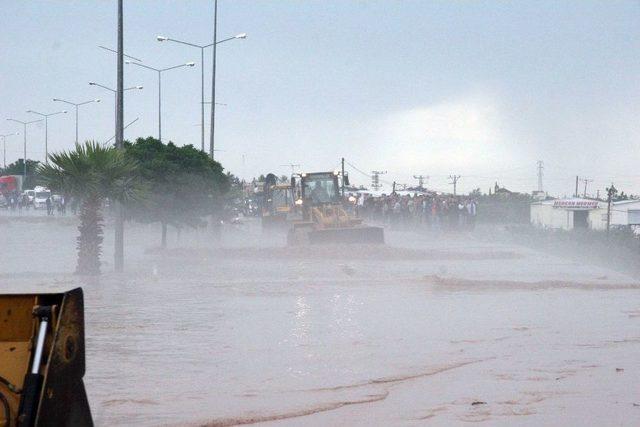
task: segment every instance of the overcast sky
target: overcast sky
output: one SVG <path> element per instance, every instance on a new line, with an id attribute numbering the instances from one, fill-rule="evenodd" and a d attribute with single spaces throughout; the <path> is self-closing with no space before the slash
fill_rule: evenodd
<path id="1" fill-rule="evenodd" d="M 411 184 L 413 174 L 430 175 L 430 187 L 448 190 L 448 174 L 462 175 L 458 186 L 463 192 L 479 186 L 485 191 L 495 182 L 518 191 L 536 189 L 536 160 L 545 161 L 545 188 L 555 194 L 572 194 L 576 175 L 591 179 L 589 194 L 613 181 L 623 190 L 640 193 L 640 1 L 326 1 L 278 1 L 219 0 L 219 38 L 246 32 L 250 37 L 218 46 L 217 101 L 228 105 L 217 107 L 216 155 L 226 169 L 245 178 L 267 172 L 288 173 L 287 163 L 301 164 L 304 170 L 332 170 L 343 156 L 361 171 L 386 170 L 385 180 Z M 22 129 L 4 118 L 35 119 L 26 109 L 51 112 L 69 107 L 51 100 L 54 96 L 78 102 L 101 97 L 103 102 L 80 107 L 80 138 L 104 141 L 113 135 L 114 98 L 111 93 L 88 85 L 91 80 L 115 88 L 115 55 L 98 48 L 98 44 L 116 48 L 116 1 L 32 1 L 0 0 L 0 134 Z M 154 40 L 159 34 L 204 45 L 212 40 L 213 1 L 125 1 L 125 53 L 136 56 L 152 67 L 166 67 L 194 60 L 198 66 L 168 71 L 163 78 L 163 139 L 200 147 L 200 50 Z M 126 93 L 125 121 L 140 120 L 125 131 L 126 139 L 157 134 L 157 78 L 154 72 L 125 65 L 125 85 L 143 85 L 145 90 Z M 74 140 L 74 114 L 49 119 L 49 150 L 70 149 Z M 44 159 L 44 127 L 35 125 L 28 130 L 29 158 Z M 8 138 L 7 162 L 22 157 L 22 137 Z M 211 51 L 205 57 L 207 100 L 210 95 Z M 368 178 L 348 166 L 354 183 L 368 184 Z"/>

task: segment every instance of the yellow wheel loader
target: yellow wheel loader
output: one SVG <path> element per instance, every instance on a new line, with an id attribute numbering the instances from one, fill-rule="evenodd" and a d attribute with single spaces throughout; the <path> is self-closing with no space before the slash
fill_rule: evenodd
<path id="1" fill-rule="evenodd" d="M 0 294 L 0 426 L 14 427 L 49 426 L 89 426 L 93 425 L 83 380 L 85 369 L 83 291 L 79 288 L 65 293 L 53 294 Z"/>
<path id="2" fill-rule="evenodd" d="M 292 188 L 295 188 L 298 196 L 295 202 L 296 208 L 302 212 L 302 220 L 293 222 L 289 232 L 287 240 L 290 245 L 309 244 L 344 243 L 384 243 L 383 228 L 363 225 L 362 219 L 352 217 L 344 207 L 338 184 L 338 172 L 317 172 L 315 173 L 303 173 L 299 175 L 299 183 L 292 177 Z"/>
<path id="3" fill-rule="evenodd" d="M 263 193 L 263 201 L 261 213 L 261 222 L 263 230 L 280 229 L 287 230 L 293 211 L 294 203 L 292 187 L 288 183 L 282 184 L 278 184 L 276 175 L 270 173 L 266 176 Z"/>

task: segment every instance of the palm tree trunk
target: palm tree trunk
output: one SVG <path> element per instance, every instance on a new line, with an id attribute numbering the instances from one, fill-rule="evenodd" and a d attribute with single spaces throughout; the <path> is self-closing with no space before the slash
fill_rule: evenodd
<path id="1" fill-rule="evenodd" d="M 80 224 L 78 228 L 80 234 L 77 240 L 78 259 L 76 271 L 77 274 L 96 275 L 100 275 L 100 262 L 101 246 L 103 239 L 103 229 L 102 216 L 100 211 L 101 205 L 100 198 L 91 196 L 82 201 L 80 213 Z"/>

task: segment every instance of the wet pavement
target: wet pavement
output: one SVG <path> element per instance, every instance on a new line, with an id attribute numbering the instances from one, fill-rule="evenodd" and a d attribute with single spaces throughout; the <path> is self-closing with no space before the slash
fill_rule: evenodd
<path id="1" fill-rule="evenodd" d="M 284 235 L 263 235 L 255 222 L 224 229 L 222 242 L 216 244 L 208 230 L 171 232 L 168 251 L 157 251 L 160 227 L 135 225 L 127 228 L 127 274 L 111 274 L 112 229 L 105 231 L 104 276 L 91 282 L 68 274 L 74 267 L 75 225 L 72 219 L 3 220 L 0 216 L 0 234 L 5 244 L 0 247 L 0 290 L 22 292 L 63 290 L 80 285 L 85 289 L 87 349 L 86 385 L 96 425 L 231 425 L 261 422 L 267 425 L 455 425 L 478 422 L 484 425 L 636 425 L 640 423 L 640 398 L 637 393 L 640 369 L 640 283 L 633 278 L 599 267 L 583 265 L 516 246 L 486 242 L 465 233 L 446 237 L 387 230 L 387 246 L 286 248 Z"/>

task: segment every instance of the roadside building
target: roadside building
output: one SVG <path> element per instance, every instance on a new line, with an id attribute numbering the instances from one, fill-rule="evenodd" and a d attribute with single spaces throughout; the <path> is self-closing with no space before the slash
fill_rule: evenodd
<path id="1" fill-rule="evenodd" d="M 607 203 L 596 200 L 577 198 L 570 198 L 568 199 L 559 199 L 540 201 L 532 203 L 530 207 L 530 212 L 531 224 L 542 228 L 551 229 L 561 229 L 565 230 L 580 229 L 604 230 L 606 227 Z"/>
<path id="2" fill-rule="evenodd" d="M 611 226 L 636 226 L 640 225 L 640 200 L 622 200 L 624 201 L 613 202 L 611 209 Z"/>

